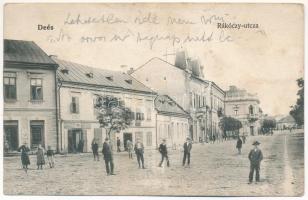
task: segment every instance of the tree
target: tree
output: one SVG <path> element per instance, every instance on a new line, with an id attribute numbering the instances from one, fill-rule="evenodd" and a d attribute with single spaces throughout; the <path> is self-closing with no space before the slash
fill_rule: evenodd
<path id="1" fill-rule="evenodd" d="M 131 123 L 133 119 L 134 118 L 133 113 L 129 108 L 125 107 L 124 101 L 122 101 L 119 99 L 113 96 L 107 95 L 103 96 L 98 96 L 96 100 L 95 106 L 94 106 L 97 112 L 97 118 L 99 122 L 101 128 L 105 128 L 107 132 L 107 137 L 111 138 L 110 137 L 110 133 L 113 131 L 119 132 L 122 130 L 126 129 Z"/>
<path id="2" fill-rule="evenodd" d="M 221 119 L 219 123 L 220 128 L 223 130 L 225 136 L 226 136 L 226 132 L 229 131 L 238 131 L 241 127 L 242 129 L 242 122 L 237 119 L 230 117 L 225 117 L 221 118 Z"/>
<path id="3" fill-rule="evenodd" d="M 264 133 L 268 133 L 271 129 L 276 128 L 276 120 L 274 119 L 264 119 L 262 122 L 261 129 L 262 129 Z"/>
<path id="4" fill-rule="evenodd" d="M 297 78 L 297 84 L 299 88 L 298 93 L 297 91 L 298 98 L 296 104 L 297 105 L 292 106 L 292 110 L 290 111 L 290 115 L 294 118 L 297 124 L 298 125 L 300 126 L 304 124 L 304 82 L 303 78 L 299 78 L 298 80 Z"/>

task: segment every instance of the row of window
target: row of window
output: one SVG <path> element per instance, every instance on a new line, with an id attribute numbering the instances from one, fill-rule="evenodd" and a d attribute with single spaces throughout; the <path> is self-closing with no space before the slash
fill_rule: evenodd
<path id="1" fill-rule="evenodd" d="M 252 115 L 255 113 L 254 107 L 251 105 L 249 105 L 248 110 L 249 114 Z M 236 114 L 237 116 L 240 108 L 238 105 L 234 105 L 233 108 L 235 116 Z"/>
<path id="2" fill-rule="evenodd" d="M 74 96 L 74 97 L 71 98 L 70 108 L 70 112 L 73 114 L 79 114 L 79 97 Z M 133 120 L 136 120 L 141 121 L 145 120 L 145 114 L 140 110 L 142 109 L 138 108 L 137 107 L 136 112 L 132 112 L 132 116 Z M 151 108 L 147 108 L 146 119 L 147 120 L 151 120 Z M 94 105 L 93 106 L 94 108 Z"/>
<path id="3" fill-rule="evenodd" d="M 14 151 L 18 149 L 18 147 L 22 144 L 19 144 L 19 132 L 18 127 L 19 125 L 17 120 L 5 120 L 4 123 L 4 150 L 10 151 Z M 44 121 L 38 120 L 31 120 L 30 123 L 30 146 L 31 148 L 35 148 L 40 144 L 45 147 L 44 136 Z"/>
<path id="4" fill-rule="evenodd" d="M 158 128 L 158 132 L 159 138 L 164 138 L 170 140 L 170 141 L 173 140 L 180 138 L 183 138 L 187 136 L 188 132 L 188 125 L 183 123 L 173 123 L 173 122 L 170 124 L 160 124 Z"/>
<path id="5" fill-rule="evenodd" d="M 193 93 L 190 93 L 191 97 L 191 106 L 194 108 L 198 108 L 205 107 L 206 105 L 206 97 L 204 96 Z"/>
<path id="6" fill-rule="evenodd" d="M 17 94 L 16 77 L 4 77 L 3 83 L 4 85 L 4 99 L 7 100 L 17 100 Z M 30 81 L 30 94 L 31 100 L 43 100 L 43 94 L 42 79 L 38 78 L 31 78 Z"/>

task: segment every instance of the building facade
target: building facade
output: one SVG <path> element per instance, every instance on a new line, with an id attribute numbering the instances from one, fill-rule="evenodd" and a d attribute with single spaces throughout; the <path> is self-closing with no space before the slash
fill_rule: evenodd
<path id="1" fill-rule="evenodd" d="M 230 86 L 228 91 L 226 91 L 225 106 L 225 112 L 226 116 L 229 116 L 237 119 L 241 121 L 243 127 L 240 130 L 240 135 L 255 135 L 259 133 L 260 133 L 260 119 L 262 116 L 262 111 L 260 107 L 260 102 L 256 94 L 251 94 L 246 91 L 247 90 L 237 88 L 236 86 Z"/>
<path id="2" fill-rule="evenodd" d="M 203 70 L 203 66 L 196 60 L 190 58 L 185 51 L 176 52 L 175 64 L 169 63 L 159 58 L 153 58 L 137 69 L 130 71 L 130 74 L 145 85 L 161 94 L 165 94 L 169 96 L 183 108 L 191 117 L 189 121 L 189 134 L 193 141 L 197 142 L 201 140 L 205 141 L 207 138 L 211 138 L 215 131 L 218 133 L 218 125 L 216 117 L 214 113 L 220 109 L 224 110 L 224 91 L 212 82 L 204 80 Z M 216 105 L 215 109 L 212 107 Z"/>
<path id="3" fill-rule="evenodd" d="M 157 114 L 156 118 L 157 140 L 159 143 L 162 139 L 166 139 L 167 145 L 175 149 L 180 148 L 183 144 L 187 137 L 189 137 L 189 121 L 190 117 L 188 113 L 183 110 L 173 99 L 166 95 L 159 95 L 155 98 L 154 103 Z"/>
<path id="4" fill-rule="evenodd" d="M 127 140 L 135 142 L 136 138 L 140 138 L 143 142 L 146 148 L 156 148 L 155 110 L 153 101 L 156 95 L 153 91 L 137 81 L 132 77 L 124 73 L 99 69 L 61 60 L 57 58 L 53 58 L 55 62 L 59 65 L 58 74 L 60 84 L 58 89 L 59 105 L 59 130 L 61 134 L 60 147 L 61 145 L 61 151 L 70 153 L 77 152 L 91 152 L 91 145 L 94 138 L 101 147 L 107 135 L 106 129 L 100 127 L 97 118 L 97 113 L 94 106 L 98 96 L 111 95 L 124 102 L 126 107 L 130 108 L 134 113 L 134 119 L 130 127 L 121 132 L 110 132 L 111 140 L 115 144 L 117 136 L 121 141 L 121 150 L 125 149 Z"/>
<path id="5" fill-rule="evenodd" d="M 278 130 L 282 130 L 294 128 L 297 128 L 297 125 L 295 119 L 290 115 L 288 115 L 284 117 L 277 121 L 276 124 Z"/>
<path id="6" fill-rule="evenodd" d="M 29 41 L 11 40 L 4 40 L 4 67 L 3 71 L 4 109 L 3 123 L 4 129 L 4 148 L 6 152 L 16 151 L 18 147 L 25 143 L 33 150 L 40 144 L 44 147 L 50 146 L 56 151 L 58 144 L 57 119 L 56 78 L 56 72 L 58 65 L 38 46 L 33 42 Z"/>

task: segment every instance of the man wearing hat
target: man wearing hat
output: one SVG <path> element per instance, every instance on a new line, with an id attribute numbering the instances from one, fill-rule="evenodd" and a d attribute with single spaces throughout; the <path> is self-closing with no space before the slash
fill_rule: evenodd
<path id="1" fill-rule="evenodd" d="M 186 141 L 183 146 L 184 151 L 183 162 L 183 166 L 185 166 L 186 159 L 187 157 L 187 165 L 190 166 L 190 152 L 192 148 L 192 146 L 191 141 L 189 137 L 187 137 Z"/>
<path id="2" fill-rule="evenodd" d="M 254 147 L 250 152 L 248 157 L 250 161 L 250 168 L 249 179 L 249 183 L 252 183 L 253 179 L 254 170 L 255 172 L 256 170 L 256 182 L 259 182 L 260 180 L 260 173 L 259 175 L 260 169 L 260 164 L 263 157 L 262 151 L 257 146 L 261 144 L 257 141 L 256 141 L 253 143 Z"/>
<path id="3" fill-rule="evenodd" d="M 166 139 L 163 139 L 162 142 L 159 147 L 159 151 L 161 154 L 161 162 L 159 163 L 159 167 L 162 167 L 162 164 L 164 160 L 165 158 L 167 162 L 167 167 L 169 167 L 170 166 L 169 161 L 167 147 L 166 143 Z"/>
<path id="4" fill-rule="evenodd" d="M 103 142 L 103 147 L 102 152 L 104 156 L 105 163 L 107 175 L 116 175 L 112 172 L 114 171 L 114 167 L 112 151 L 111 142 L 110 144 L 109 138 L 106 138 L 104 144 Z"/>

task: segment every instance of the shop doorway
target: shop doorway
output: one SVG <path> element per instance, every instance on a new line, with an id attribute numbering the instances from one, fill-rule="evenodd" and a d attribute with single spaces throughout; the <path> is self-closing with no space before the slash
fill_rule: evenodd
<path id="1" fill-rule="evenodd" d="M 124 148 L 126 152 L 127 150 L 127 142 L 129 139 L 132 143 L 132 133 L 123 133 Z"/>
<path id="2" fill-rule="evenodd" d="M 18 148 L 18 121 L 4 121 L 4 141 L 3 139 L 4 144 L 4 148 L 5 152 L 12 151 L 16 151 Z"/>
<path id="3" fill-rule="evenodd" d="M 250 126 L 250 135 L 254 136 L 254 126 Z"/>
<path id="4" fill-rule="evenodd" d="M 84 152 L 83 149 L 85 144 L 84 137 L 82 129 L 72 129 L 68 131 L 68 152 L 71 153 L 78 153 Z"/>

